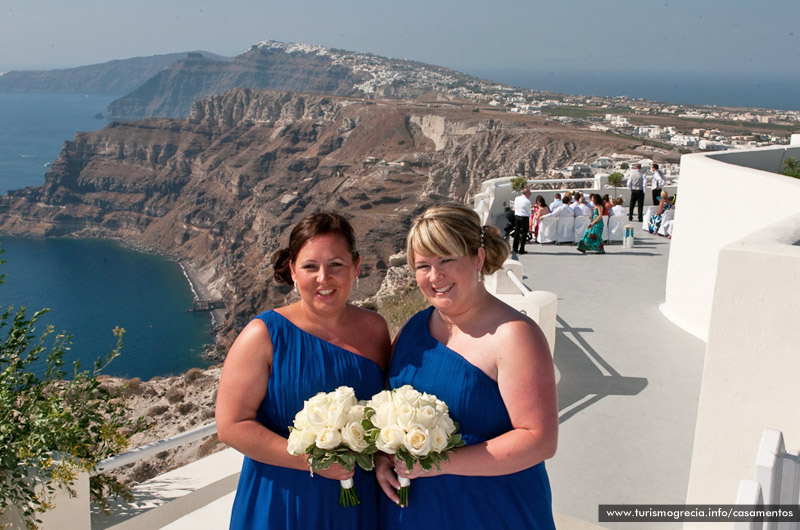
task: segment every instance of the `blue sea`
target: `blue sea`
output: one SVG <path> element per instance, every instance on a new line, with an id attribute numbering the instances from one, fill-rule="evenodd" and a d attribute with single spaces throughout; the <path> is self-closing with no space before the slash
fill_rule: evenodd
<path id="1" fill-rule="evenodd" d="M 201 357 L 205 346 L 212 342 L 210 314 L 188 312 L 192 304 L 191 289 L 178 264 L 160 257 L 134 252 L 108 240 L 32 239 L 2 236 L 0 242 L 5 262 L 0 269 L 7 276 L 0 288 L 0 308 L 26 306 L 28 315 L 47 307 L 51 311 L 42 317 L 40 329 L 47 324 L 74 337 L 67 361 L 78 359 L 84 368 L 91 368 L 94 360 L 108 353 L 117 342 L 111 331 L 118 326 L 126 330 L 122 354 L 105 370 L 106 374 L 147 379 L 181 373 L 192 367 L 206 367 L 209 363 Z M 117 96 L 58 94 L 0 94 L 0 192 L 43 184 L 45 172 L 59 154 L 65 140 L 72 140 L 76 131 L 92 131 L 106 126 L 107 120 L 97 118 Z"/>
<path id="2" fill-rule="evenodd" d="M 761 74 L 755 73 L 749 75 L 704 72 L 628 71 L 591 71 L 542 69 L 496 70 L 485 69 L 468 73 L 476 76 L 522 88 L 576 95 L 590 95 L 610 97 L 621 96 L 678 104 L 762 108 L 782 110 L 800 110 L 800 73 L 788 68 L 786 73 Z"/>

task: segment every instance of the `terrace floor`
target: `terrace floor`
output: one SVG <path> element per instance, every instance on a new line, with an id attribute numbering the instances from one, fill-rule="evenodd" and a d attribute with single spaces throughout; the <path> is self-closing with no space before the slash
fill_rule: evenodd
<path id="1" fill-rule="evenodd" d="M 628 249 L 619 244 L 605 245 L 606 255 L 581 254 L 571 245 L 528 245 L 528 254 L 519 257 L 524 267 L 524 283 L 533 290 L 551 291 L 559 296 L 554 361 L 560 373 L 558 388 L 560 418 L 559 449 L 547 465 L 553 493 L 553 511 L 597 523 L 599 504 L 683 504 L 686 498 L 705 347 L 705 343 L 675 326 L 660 313 L 659 306 L 663 302 L 670 240 L 643 232 L 637 224 L 635 245 Z M 647 523 L 600 523 L 608 528 L 647 529 Z M 654 523 L 648 527 L 663 530 L 680 527 L 680 523 Z"/>
<path id="2" fill-rule="evenodd" d="M 528 245 L 528 254 L 519 257 L 524 267 L 524 282 L 530 289 L 549 291 L 558 294 L 558 312 L 554 361 L 561 376 L 558 385 L 560 427 L 558 452 L 547 464 L 553 492 L 554 512 L 597 524 L 599 504 L 683 504 L 686 498 L 705 344 L 666 320 L 657 307 L 663 302 L 670 240 L 641 232 L 638 224 L 633 249 L 618 244 L 606 245 L 606 255 L 579 254 L 572 245 Z M 229 495 L 163 528 L 171 530 L 226 528 L 234 494 Z M 680 523 L 635 523 L 636 530 L 668 530 L 680 528 Z M 559 530 L 583 528 L 568 518 L 559 520 Z M 630 523 L 601 523 L 603 527 L 624 530 L 634 528 Z"/>

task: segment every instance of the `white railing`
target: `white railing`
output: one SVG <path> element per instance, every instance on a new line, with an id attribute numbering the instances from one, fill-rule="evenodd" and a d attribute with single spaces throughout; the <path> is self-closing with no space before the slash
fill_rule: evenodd
<path id="1" fill-rule="evenodd" d="M 764 429 L 757 453 L 754 480 L 741 480 L 736 501 L 736 505 L 798 505 L 800 501 L 800 474 L 798 468 L 800 460 L 800 451 L 786 451 L 782 432 L 774 429 Z M 749 522 L 738 522 L 733 525 L 734 530 L 800 530 L 800 522 L 770 522 L 751 521 Z"/>
<path id="2" fill-rule="evenodd" d="M 509 278 L 520 291 L 523 295 L 527 294 L 531 292 L 522 282 L 516 275 L 513 270 L 509 269 L 505 271 Z"/>
<path id="3" fill-rule="evenodd" d="M 210 423 L 171 437 L 147 444 L 127 452 L 109 458 L 99 462 L 96 470 L 95 475 L 134 463 L 142 459 L 150 457 L 167 450 L 216 434 L 217 430 L 215 421 Z"/>
<path id="4" fill-rule="evenodd" d="M 522 282 L 523 274 L 523 267 L 520 261 L 509 259 L 503 264 L 503 268 L 485 277 L 485 284 L 487 291 L 535 321 L 542 330 L 547 340 L 552 356 L 555 346 L 555 335 L 557 308 L 557 294 L 545 291 L 532 291 Z"/>

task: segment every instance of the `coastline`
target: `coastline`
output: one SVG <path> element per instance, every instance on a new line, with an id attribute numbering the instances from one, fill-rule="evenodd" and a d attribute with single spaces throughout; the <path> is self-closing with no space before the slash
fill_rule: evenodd
<path id="1" fill-rule="evenodd" d="M 149 246 L 114 235 L 100 233 L 90 234 L 70 234 L 54 236 L 49 236 L 29 231 L 1 232 L 0 237 L 5 236 L 33 239 L 51 239 L 96 240 L 107 241 L 117 244 L 122 248 L 139 253 L 157 256 L 165 260 L 178 264 L 195 300 L 215 300 L 222 299 L 222 294 L 204 281 L 203 275 L 189 259 L 177 257 L 174 253 L 164 252 Z M 214 363 L 224 360 L 225 352 L 221 350 L 217 334 L 224 324 L 227 312 L 226 308 L 211 310 L 211 326 L 209 330 L 211 337 L 205 346 L 204 358 Z"/>
<path id="2" fill-rule="evenodd" d="M 175 261 L 179 266 L 190 287 L 195 300 L 209 300 L 222 297 L 217 293 L 212 293 L 208 285 L 202 281 L 195 267 L 190 261 L 183 259 L 176 259 Z M 218 331 L 224 322 L 226 313 L 226 309 L 214 309 L 210 311 L 212 322 L 212 332 Z"/>

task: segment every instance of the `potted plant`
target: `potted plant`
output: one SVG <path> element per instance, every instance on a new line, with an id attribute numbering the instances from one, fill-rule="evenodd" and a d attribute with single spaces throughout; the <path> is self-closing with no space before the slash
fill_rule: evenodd
<path id="1" fill-rule="evenodd" d="M 613 187 L 615 191 L 615 199 L 617 196 L 617 189 L 623 185 L 624 181 L 624 175 L 620 172 L 615 172 L 610 174 L 607 181 L 609 185 Z"/>
<path id="2" fill-rule="evenodd" d="M 80 369 L 80 362 L 74 361 L 69 375 L 64 369 L 65 355 L 70 349 L 70 336 L 53 333 L 52 325 L 37 331 L 40 317 L 49 310 L 40 310 L 28 319 L 25 307 L 16 310 L 8 307 L 0 317 L 0 415 L 0 529 L 11 519 L 19 518 L 28 529 L 38 528 L 38 515 L 52 508 L 52 500 L 58 488 L 70 489 L 81 471 L 92 472 L 101 460 L 124 451 L 131 436 L 147 428 L 144 419 L 130 420 L 127 405 L 103 387 L 97 376 L 120 352 L 124 330 L 120 328 L 113 330 L 117 340 L 116 347 L 106 356 L 97 360 L 91 371 Z M 90 494 L 104 506 L 102 500 L 107 493 L 122 495 L 129 493 L 127 487 L 114 477 L 99 475 L 90 480 Z M 57 457 L 58 452 L 68 453 L 68 458 Z"/>

